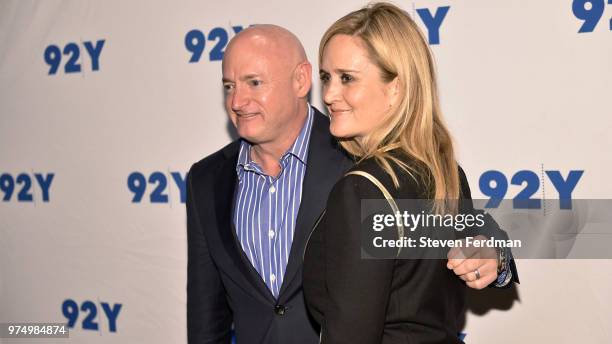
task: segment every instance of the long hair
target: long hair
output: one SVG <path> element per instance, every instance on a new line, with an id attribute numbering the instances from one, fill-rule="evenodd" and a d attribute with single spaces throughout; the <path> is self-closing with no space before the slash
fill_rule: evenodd
<path id="1" fill-rule="evenodd" d="M 451 136 L 442 119 L 438 95 L 433 57 L 422 33 L 414 22 L 403 10 L 392 4 L 382 2 L 371 4 L 361 9 L 348 14 L 337 21 L 326 31 L 321 40 L 319 48 L 319 65 L 321 65 L 324 49 L 332 37 L 339 34 L 349 35 L 360 38 L 367 48 L 370 60 L 379 67 L 383 81 L 388 83 L 398 78 L 400 93 L 398 100 L 386 115 L 383 124 L 358 141 L 354 139 L 340 140 L 341 147 L 359 159 L 374 158 L 391 177 L 396 187 L 399 187 L 399 181 L 390 163 L 395 163 L 419 182 L 424 183 L 430 198 L 434 199 L 433 209 L 438 212 L 455 212 L 460 192 L 458 169 Z M 389 152 L 398 149 L 418 162 L 417 166 L 409 166 Z"/>

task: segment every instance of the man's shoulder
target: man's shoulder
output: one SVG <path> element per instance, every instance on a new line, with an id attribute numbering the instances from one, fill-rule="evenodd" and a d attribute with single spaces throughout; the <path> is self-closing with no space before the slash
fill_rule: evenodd
<path id="1" fill-rule="evenodd" d="M 226 146 L 196 162 L 191 166 L 189 174 L 193 178 L 201 178 L 206 176 L 210 174 L 220 167 L 229 159 L 236 158 L 238 154 L 240 146 L 240 140 L 235 140 Z"/>

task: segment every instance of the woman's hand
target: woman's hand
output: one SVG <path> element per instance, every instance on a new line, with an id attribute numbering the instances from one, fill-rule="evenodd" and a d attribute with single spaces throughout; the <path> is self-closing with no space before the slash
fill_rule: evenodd
<path id="1" fill-rule="evenodd" d="M 498 274 L 498 264 L 497 253 L 495 249 L 490 247 L 467 247 L 454 247 L 448 252 L 448 256 L 447 268 L 453 270 L 456 275 L 464 281 L 470 288 L 477 289 L 482 289 L 497 280 Z M 475 236 L 473 241 L 480 240 L 485 240 L 488 238 L 482 235 Z"/>

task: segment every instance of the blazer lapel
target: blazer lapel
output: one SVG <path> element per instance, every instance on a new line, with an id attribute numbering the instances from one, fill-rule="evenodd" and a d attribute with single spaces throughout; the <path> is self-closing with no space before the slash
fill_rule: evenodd
<path id="1" fill-rule="evenodd" d="M 340 150 L 336 141 L 329 132 L 329 119 L 315 109 L 313 126 L 310 139 L 306 170 L 303 185 L 303 193 L 297 218 L 295 231 L 285 274 L 279 295 L 280 299 L 300 270 L 305 243 L 313 227 L 316 220 L 325 208 L 328 196 L 333 186 L 342 176 L 345 171 L 352 166 L 352 161 Z"/>
<path id="2" fill-rule="evenodd" d="M 237 179 L 236 167 L 238 152 L 230 154 L 224 162 L 215 178 L 214 192 L 217 223 L 219 234 L 227 252 L 237 267 L 258 293 L 259 296 L 264 298 L 266 301 L 274 303 L 275 299 L 245 254 L 237 237 L 233 223 L 232 218 Z"/>

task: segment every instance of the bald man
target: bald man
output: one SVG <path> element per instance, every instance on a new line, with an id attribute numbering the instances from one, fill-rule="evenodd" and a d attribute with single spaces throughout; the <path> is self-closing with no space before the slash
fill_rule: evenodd
<path id="1" fill-rule="evenodd" d="M 230 328 L 233 322 L 238 343 L 308 344 L 319 342 L 318 330 L 307 314 L 302 294 L 302 255 L 310 232 L 323 210 L 332 187 L 354 163 L 340 149 L 329 131 L 329 119 L 307 103 L 307 96 L 311 86 L 311 67 L 300 41 L 289 31 L 274 25 L 257 25 L 244 30 L 232 39 L 226 49 L 222 67 L 226 111 L 241 138 L 192 166 L 187 181 L 188 253 L 187 315 L 189 343 L 230 343 Z M 486 263 L 494 266 L 487 275 L 480 278 L 488 284 L 497 277 L 495 258 Z M 457 271 L 465 267 L 460 258 L 449 259 L 449 267 Z"/>
<path id="2" fill-rule="evenodd" d="M 286 29 L 270 25 L 258 25 L 244 30 L 233 38 L 226 49 L 222 66 L 226 110 L 241 139 L 193 165 L 188 177 L 188 261 L 187 314 L 189 343 L 229 343 L 231 325 L 233 321 L 237 343 L 319 343 L 318 331 L 308 316 L 302 295 L 302 256 L 307 238 L 317 218 L 324 209 L 328 195 L 333 185 L 353 163 L 340 150 L 329 132 L 329 120 L 306 101 L 312 83 L 311 67 L 300 41 Z"/>

